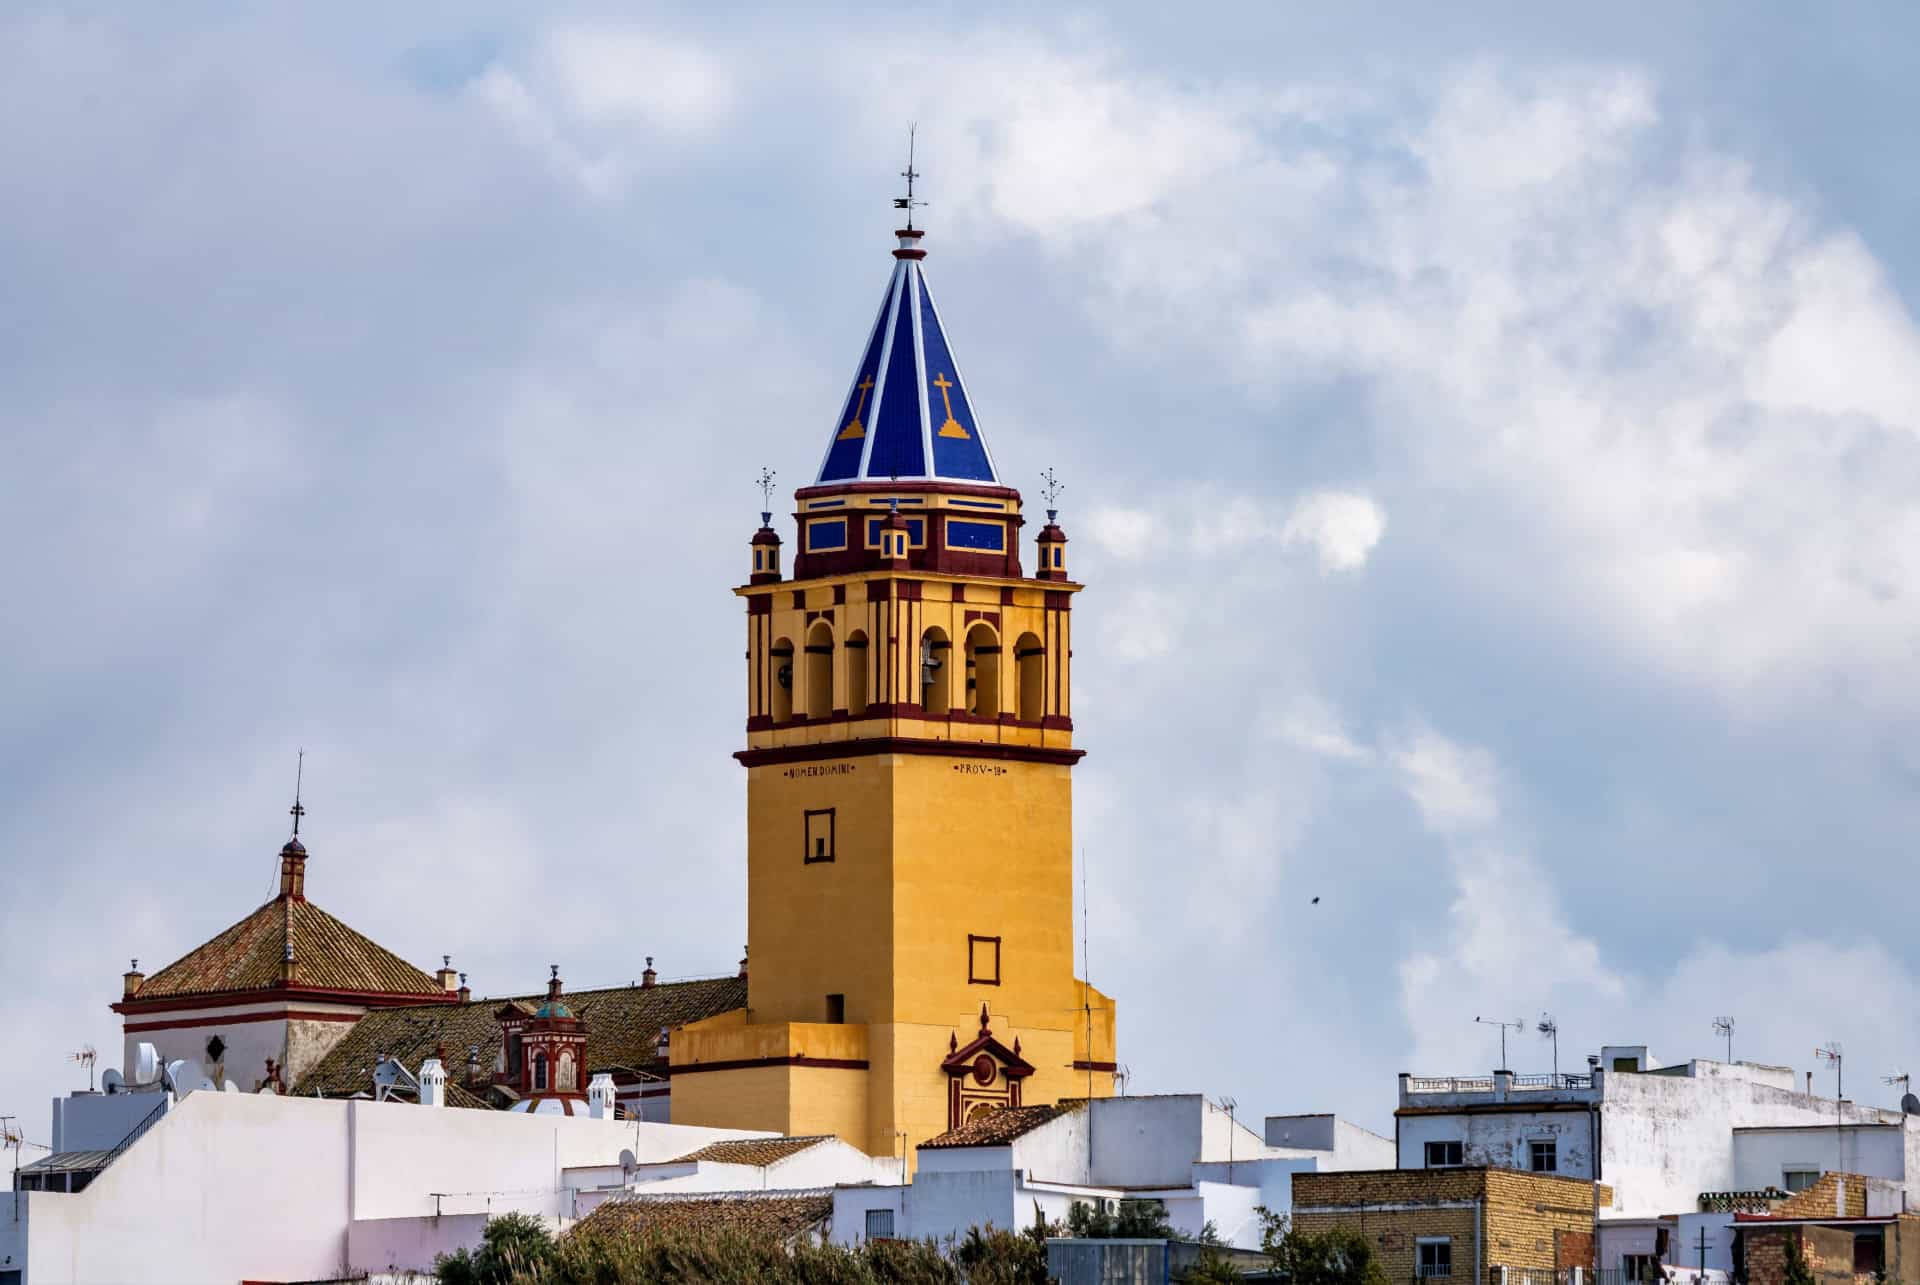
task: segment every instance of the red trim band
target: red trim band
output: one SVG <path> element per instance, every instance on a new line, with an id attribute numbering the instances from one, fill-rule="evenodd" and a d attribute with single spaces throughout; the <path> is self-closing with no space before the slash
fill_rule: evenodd
<path id="1" fill-rule="evenodd" d="M 717 1061 L 674 1066 L 669 1070 L 670 1077 L 697 1073 L 786 1066 L 834 1069 L 869 1070 L 869 1062 L 864 1059 L 830 1059 L 796 1055 L 785 1057 Z"/>
<path id="2" fill-rule="evenodd" d="M 737 751 L 733 756 L 744 766 L 749 767 L 824 759 L 869 756 L 883 754 L 910 754 L 1020 761 L 1072 766 L 1085 756 L 1086 750 L 1003 745 L 999 744 L 898 737 L 885 737 L 841 742 L 830 742 Z"/>
<path id="3" fill-rule="evenodd" d="M 126 1023 L 123 1028 L 126 1033 L 252 1023 L 266 1021 L 322 1021 L 356 1023 L 364 1014 L 340 1013 L 289 1009 L 278 1012 L 249 1013 L 218 1017 Z"/>
<path id="4" fill-rule="evenodd" d="M 385 992 L 349 990 L 292 983 L 247 991 L 226 991 L 179 994 L 148 1000 L 136 996 L 109 1004 L 112 1011 L 127 1014 L 224 1007 L 279 1001 L 334 1001 L 371 1007 L 406 1007 L 459 1002 L 458 992 Z"/>

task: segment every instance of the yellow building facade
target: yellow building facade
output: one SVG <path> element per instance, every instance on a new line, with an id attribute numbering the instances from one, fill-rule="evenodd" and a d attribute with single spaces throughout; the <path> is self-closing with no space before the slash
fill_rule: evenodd
<path id="1" fill-rule="evenodd" d="M 736 756 L 748 772 L 749 1007 L 674 1031 L 671 1046 L 673 1120 L 838 1136 L 876 1155 L 900 1154 L 986 1110 L 1113 1092 L 1115 1005 L 1074 975 L 1072 792 L 1071 605 L 1081 586 L 1067 578 L 1066 539 L 1052 511 L 1034 543 L 1034 573 L 1021 567 L 1022 496 L 1000 482 L 921 271 L 920 232 L 903 230 L 881 307 L 814 483 L 795 492 L 796 541 L 790 576 L 768 512 L 752 542 L 750 582 L 735 591 L 746 605 L 746 746 Z"/>

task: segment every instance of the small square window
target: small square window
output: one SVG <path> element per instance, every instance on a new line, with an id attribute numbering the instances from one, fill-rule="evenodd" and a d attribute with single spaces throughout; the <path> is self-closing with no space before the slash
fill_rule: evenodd
<path id="1" fill-rule="evenodd" d="M 804 814 L 804 837 L 803 862 L 809 864 L 819 862 L 831 862 L 835 860 L 835 849 L 836 809 L 806 810 Z"/>
<path id="2" fill-rule="evenodd" d="M 865 1215 L 865 1234 L 868 1239 L 887 1239 L 894 1237 L 894 1211 L 890 1209 L 869 1209 Z"/>
<path id="3" fill-rule="evenodd" d="M 1426 1168 L 1457 1167 L 1463 1165 L 1463 1143 L 1457 1139 L 1444 1141 L 1429 1141 L 1424 1144 L 1424 1162 Z"/>
<path id="4" fill-rule="evenodd" d="M 1791 1194 L 1807 1190 L 1817 1183 L 1820 1173 L 1818 1169 L 1810 1168 L 1791 1168 L 1783 1170 L 1783 1188 Z"/>
<path id="5" fill-rule="evenodd" d="M 1420 1278 L 1451 1277 L 1451 1238 L 1421 1238 L 1417 1244 L 1417 1274 Z"/>
<path id="6" fill-rule="evenodd" d="M 1531 1171 L 1538 1173 L 1550 1173 L 1557 1172 L 1557 1144 L 1555 1140 L 1534 1140 L 1529 1143 Z"/>
<path id="7" fill-rule="evenodd" d="M 969 934 L 968 940 L 969 966 L 968 983 L 999 985 L 1001 981 L 1001 938 Z"/>

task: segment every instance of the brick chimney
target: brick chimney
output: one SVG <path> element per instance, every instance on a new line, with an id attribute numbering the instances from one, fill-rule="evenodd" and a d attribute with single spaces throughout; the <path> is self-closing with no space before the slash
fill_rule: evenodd
<path id="1" fill-rule="evenodd" d="M 138 993 L 145 980 L 145 974 L 139 970 L 137 958 L 130 961 L 130 970 L 123 975 L 124 991 L 124 998 L 130 999 L 135 997 Z"/>
<path id="2" fill-rule="evenodd" d="M 562 985 L 557 964 L 550 964 L 551 977 L 548 984 L 547 995 L 548 1000 L 556 1000 L 560 998 L 562 991 Z"/>
<path id="3" fill-rule="evenodd" d="M 458 987 L 458 974 L 451 967 L 449 955 L 443 955 L 443 966 L 435 973 L 436 981 L 445 992 L 455 992 Z"/>
<path id="4" fill-rule="evenodd" d="M 459 984 L 457 994 L 460 1003 L 466 1003 L 470 1001 L 471 993 L 467 980 L 467 975 L 463 972 L 458 975 Z"/>
<path id="5" fill-rule="evenodd" d="M 657 975 L 653 965 L 653 957 L 649 956 L 646 959 L 646 967 L 642 973 L 641 982 L 641 988 L 653 988 L 657 981 Z"/>
<path id="6" fill-rule="evenodd" d="M 739 963 L 739 976 L 745 979 L 748 975 L 748 947 L 743 945 L 743 955 Z"/>

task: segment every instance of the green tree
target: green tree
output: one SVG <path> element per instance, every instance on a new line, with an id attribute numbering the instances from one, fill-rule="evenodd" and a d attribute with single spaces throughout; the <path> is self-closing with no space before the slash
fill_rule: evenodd
<path id="1" fill-rule="evenodd" d="M 1262 1223 L 1262 1248 L 1275 1272 L 1284 1274 L 1293 1285 L 1386 1285 L 1386 1274 L 1369 1241 L 1351 1227 L 1337 1226 L 1318 1234 L 1302 1232 L 1291 1227 L 1288 1219 L 1262 1207 L 1257 1211 Z"/>
<path id="2" fill-rule="evenodd" d="M 1130 1199 L 1120 1200 L 1115 1208 L 1105 1199 L 1094 1202 L 1077 1202 L 1070 1208 L 1067 1223 L 1068 1235 L 1075 1238 L 1092 1239 L 1172 1239 L 1174 1235 L 1163 1206 L 1158 1201 Z"/>
<path id="3" fill-rule="evenodd" d="M 465 1247 L 453 1253 L 436 1256 L 435 1270 L 442 1285 L 506 1285 L 518 1279 L 536 1278 L 548 1270 L 556 1254 L 556 1241 L 541 1219 L 524 1213 L 509 1213 L 489 1221 L 484 1230 L 480 1247 L 470 1253 Z"/>
<path id="4" fill-rule="evenodd" d="M 1815 1276 L 1802 1250 L 1799 1236 L 1790 1230 L 1787 1234 L 1784 1285 L 1815 1285 Z"/>

